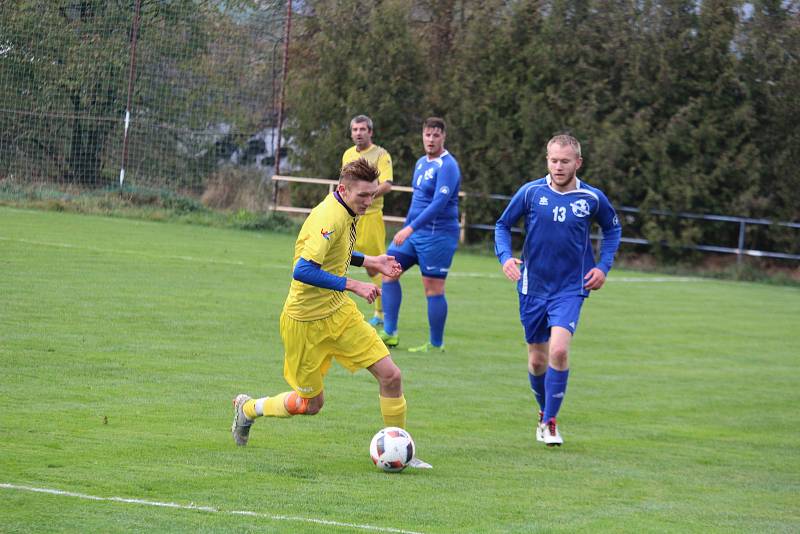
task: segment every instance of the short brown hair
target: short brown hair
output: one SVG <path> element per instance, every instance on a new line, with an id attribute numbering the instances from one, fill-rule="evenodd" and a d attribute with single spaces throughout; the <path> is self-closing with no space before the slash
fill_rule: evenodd
<path id="1" fill-rule="evenodd" d="M 581 159 L 581 146 L 579 142 L 576 138 L 571 135 L 567 134 L 560 134 L 554 136 L 548 141 L 547 146 L 549 152 L 549 147 L 553 144 L 558 144 L 562 146 L 571 146 L 575 151 L 576 156 Z"/>
<path id="2" fill-rule="evenodd" d="M 434 129 L 438 129 L 445 133 L 446 127 L 444 119 L 437 117 L 429 117 L 424 121 L 423 126 L 423 130 L 429 128 Z"/>
<path id="3" fill-rule="evenodd" d="M 340 182 L 349 181 L 361 181 L 372 182 L 378 179 L 379 173 L 377 167 L 373 165 L 363 158 L 358 159 L 348 163 L 341 168 L 339 180 Z"/>

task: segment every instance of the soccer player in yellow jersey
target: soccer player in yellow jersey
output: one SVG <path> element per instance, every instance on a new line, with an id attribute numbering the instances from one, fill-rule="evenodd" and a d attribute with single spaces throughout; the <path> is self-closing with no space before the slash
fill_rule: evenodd
<path id="1" fill-rule="evenodd" d="M 401 373 L 376 331 L 367 324 L 355 303 L 344 291 L 350 291 L 372 303 L 380 294 L 380 289 L 374 284 L 347 278 L 349 265 L 364 266 L 389 276 L 399 275 L 401 265 L 388 255 L 370 256 L 354 252 L 357 220 L 371 206 L 378 184 L 378 170 L 363 158 L 342 167 L 337 188 L 312 210 L 301 229 L 295 245 L 293 279 L 280 319 L 280 331 L 284 346 L 284 377 L 292 389 L 271 397 L 253 398 L 243 393 L 234 398 L 234 417 L 232 432 L 235 443 L 240 446 L 247 445 L 251 426 L 257 417 L 289 417 L 295 415 L 316 415 L 324 404 L 323 380 L 334 358 L 352 373 L 364 367 L 377 379 L 379 387 L 379 404 L 385 425 L 405 428 L 407 408 L 402 386 Z M 429 468 L 428 464 L 414 457 L 409 466 Z"/>
<path id="2" fill-rule="evenodd" d="M 355 145 L 345 151 L 342 157 L 342 166 L 361 158 L 365 159 L 378 169 L 379 173 L 377 190 L 372 204 L 363 216 L 359 217 L 356 230 L 357 236 L 355 249 L 367 255 L 378 256 L 386 253 L 386 236 L 383 218 L 383 196 L 392 190 L 393 174 L 391 157 L 388 151 L 381 147 L 372 143 L 373 131 L 373 122 L 367 115 L 358 115 L 351 120 L 350 125 L 351 137 Z M 378 296 L 374 302 L 374 315 L 369 323 L 376 327 L 383 324 L 382 297 Z M 377 270 L 366 267 L 367 272 L 374 284 L 380 288 L 382 277 Z"/>

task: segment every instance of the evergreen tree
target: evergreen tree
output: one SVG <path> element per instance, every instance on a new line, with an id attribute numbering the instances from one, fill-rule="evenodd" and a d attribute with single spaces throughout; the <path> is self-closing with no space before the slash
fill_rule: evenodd
<path id="1" fill-rule="evenodd" d="M 424 60 L 408 24 L 410 5 L 406 0 L 387 0 L 377 3 L 354 0 L 338 1 L 321 0 L 308 3 L 309 13 L 300 22 L 301 27 L 294 42 L 290 83 L 286 94 L 291 119 L 287 128 L 299 150 L 295 160 L 302 166 L 305 176 L 337 177 L 343 151 L 352 144 L 349 137 L 349 119 L 358 114 L 367 114 L 373 119 L 376 131 L 374 141 L 390 151 L 393 157 L 395 180 L 401 183 L 408 176 L 419 147 L 419 133 L 421 126 L 420 104 L 427 74 Z"/>

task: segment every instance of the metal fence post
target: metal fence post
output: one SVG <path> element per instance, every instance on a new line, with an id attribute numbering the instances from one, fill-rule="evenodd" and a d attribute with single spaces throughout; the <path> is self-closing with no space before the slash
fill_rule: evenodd
<path id="1" fill-rule="evenodd" d="M 743 259 L 743 255 L 745 239 L 745 231 L 746 221 L 740 221 L 740 225 L 738 241 L 737 254 L 737 266 L 741 266 Z"/>

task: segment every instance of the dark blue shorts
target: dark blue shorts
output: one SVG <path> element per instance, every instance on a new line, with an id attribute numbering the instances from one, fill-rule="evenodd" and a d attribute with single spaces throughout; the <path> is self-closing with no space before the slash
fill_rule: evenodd
<path id="1" fill-rule="evenodd" d="M 562 327 L 568 330 L 574 335 L 577 328 L 580 312 L 585 297 L 579 295 L 559 297 L 549 299 L 528 295 L 519 294 L 520 319 L 524 328 L 527 343 L 543 343 L 550 340 L 550 329 L 555 326 Z"/>
<path id="2" fill-rule="evenodd" d="M 414 265 L 419 264 L 422 276 L 434 278 L 446 278 L 458 245 L 459 233 L 449 234 L 419 235 L 412 234 L 403 244 L 399 246 L 392 243 L 388 249 L 387 254 L 395 257 L 405 271 Z"/>

